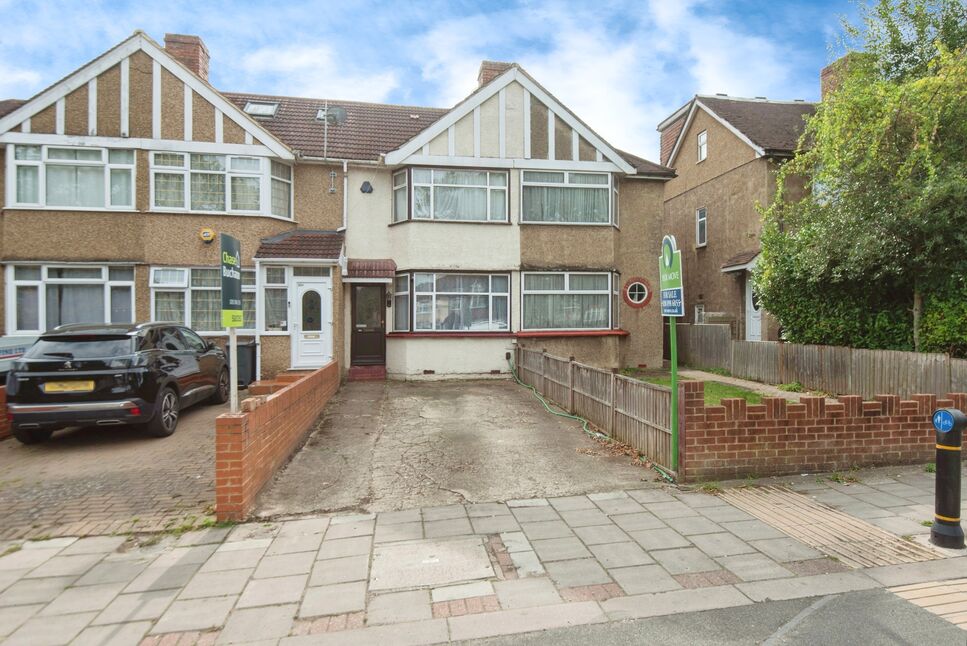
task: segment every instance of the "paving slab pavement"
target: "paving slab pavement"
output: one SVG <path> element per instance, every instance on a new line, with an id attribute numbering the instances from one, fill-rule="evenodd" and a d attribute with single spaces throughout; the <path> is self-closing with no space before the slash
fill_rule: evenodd
<path id="1" fill-rule="evenodd" d="M 855 595 L 884 588 L 967 577 L 967 557 L 940 553 L 935 561 L 853 570 L 788 537 L 761 538 L 769 527 L 716 496 L 669 486 L 499 503 L 445 505 L 368 514 L 344 514 L 245 524 L 153 538 L 148 541 L 110 537 L 80 541 L 57 539 L 16 544 L 0 563 L 0 637 L 5 643 L 111 643 L 156 646 L 169 643 L 226 644 L 257 640 L 268 644 L 351 643 L 419 644 L 528 635 L 581 635 L 598 634 L 590 626 L 603 622 L 623 636 L 628 621 L 718 611 L 773 613 L 775 603 Z M 427 526 L 459 519 L 468 520 L 452 537 L 428 537 Z M 520 518 L 520 530 L 498 531 L 502 524 L 480 522 Z M 878 486 L 889 487 L 897 478 L 877 477 Z M 930 635 L 938 626 L 921 617 Z M 630 531 L 646 518 L 649 529 Z"/>

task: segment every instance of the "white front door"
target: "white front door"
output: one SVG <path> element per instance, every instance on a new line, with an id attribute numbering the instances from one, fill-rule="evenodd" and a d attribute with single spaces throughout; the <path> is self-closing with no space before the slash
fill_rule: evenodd
<path id="1" fill-rule="evenodd" d="M 751 272 L 746 272 L 745 292 L 746 296 L 746 341 L 761 341 L 761 333 L 762 313 L 758 301 L 753 292 L 752 276 Z"/>
<path id="2" fill-rule="evenodd" d="M 330 278 L 296 279 L 294 289 L 292 342 L 292 368 L 315 368 L 323 365 L 332 359 L 332 291 Z"/>

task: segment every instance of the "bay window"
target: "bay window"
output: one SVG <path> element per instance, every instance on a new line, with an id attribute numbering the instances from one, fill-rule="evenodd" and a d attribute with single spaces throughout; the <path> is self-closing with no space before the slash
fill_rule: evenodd
<path id="1" fill-rule="evenodd" d="M 612 223 L 610 199 L 612 190 L 610 174 L 566 171 L 526 171 L 522 172 L 522 200 L 521 223 L 608 224 Z"/>
<path id="2" fill-rule="evenodd" d="M 13 265 L 8 267 L 7 277 L 12 289 L 8 326 L 11 333 L 40 333 L 61 325 L 77 323 L 130 323 L 134 321 L 134 268 L 130 266 L 64 265 Z"/>
<path id="3" fill-rule="evenodd" d="M 221 277 L 219 268 L 184 268 L 152 267 L 150 280 L 152 304 L 152 320 L 182 324 L 200 332 L 221 332 Z M 243 330 L 255 330 L 255 271 L 242 269 Z"/>
<path id="4" fill-rule="evenodd" d="M 15 206 L 33 206 L 49 208 L 121 209 L 131 210 L 134 206 L 134 182 L 135 156 L 133 150 L 39 145 L 14 145 L 13 150 L 13 183 L 9 203 Z"/>
<path id="5" fill-rule="evenodd" d="M 151 160 L 152 205 L 154 209 L 197 212 L 220 212 L 238 214 L 270 214 L 291 219 L 292 181 L 292 168 L 284 164 L 258 157 L 172 152 L 152 152 Z"/>
<path id="6" fill-rule="evenodd" d="M 398 310 L 394 315 L 394 327 L 397 331 L 408 329 L 415 331 L 509 331 L 509 308 L 510 276 L 506 274 L 468 274 L 417 272 L 412 274 L 401 275 L 396 277 L 394 307 Z M 405 307 L 405 315 L 400 313 Z"/>
<path id="7" fill-rule="evenodd" d="M 489 171 L 483 170 L 414 168 L 396 173 L 393 178 L 393 221 L 400 221 L 405 219 L 480 222 L 508 222 L 508 173 L 504 171 Z M 412 199 L 408 201 L 408 185 L 412 186 Z"/>
<path id="8" fill-rule="evenodd" d="M 612 286 L 613 278 L 611 273 L 567 272 L 546 272 L 536 273 L 524 272 L 522 276 L 522 330 L 608 329 L 612 327 Z"/>

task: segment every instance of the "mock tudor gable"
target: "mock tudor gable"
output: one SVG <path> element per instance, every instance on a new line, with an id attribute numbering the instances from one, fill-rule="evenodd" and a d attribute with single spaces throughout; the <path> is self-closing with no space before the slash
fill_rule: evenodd
<path id="1" fill-rule="evenodd" d="M 388 165 L 452 164 L 473 167 L 570 169 L 635 174 L 638 168 L 592 130 L 516 64 L 503 64 L 508 68 L 497 76 L 481 73 L 482 86 L 437 121 L 400 147 L 386 154 L 385 161 Z"/>
<path id="2" fill-rule="evenodd" d="M 94 146 L 117 145 L 135 148 L 170 149 L 175 141 L 178 150 L 188 152 L 225 152 L 225 145 L 233 146 L 236 153 L 294 159 L 291 149 L 141 31 L 137 31 L 129 38 L 9 112 L 0 118 L 0 143 Z"/>

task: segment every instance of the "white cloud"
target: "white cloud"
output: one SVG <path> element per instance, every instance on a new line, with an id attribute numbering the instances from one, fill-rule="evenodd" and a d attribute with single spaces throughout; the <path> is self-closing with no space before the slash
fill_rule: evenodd
<path id="1" fill-rule="evenodd" d="M 38 89 L 42 81 L 41 76 L 37 71 L 12 67 L 0 60 L 0 99 L 16 96 L 20 96 L 25 98 L 29 95 L 23 92 L 24 88 Z"/>
<path id="2" fill-rule="evenodd" d="M 379 102 L 384 101 L 398 85 L 397 75 L 393 70 L 373 73 L 348 68 L 344 60 L 339 59 L 330 47 L 323 45 L 300 46 L 294 45 L 283 47 L 263 47 L 243 56 L 238 67 L 258 86 L 272 93 L 313 97 L 337 98 Z"/>

